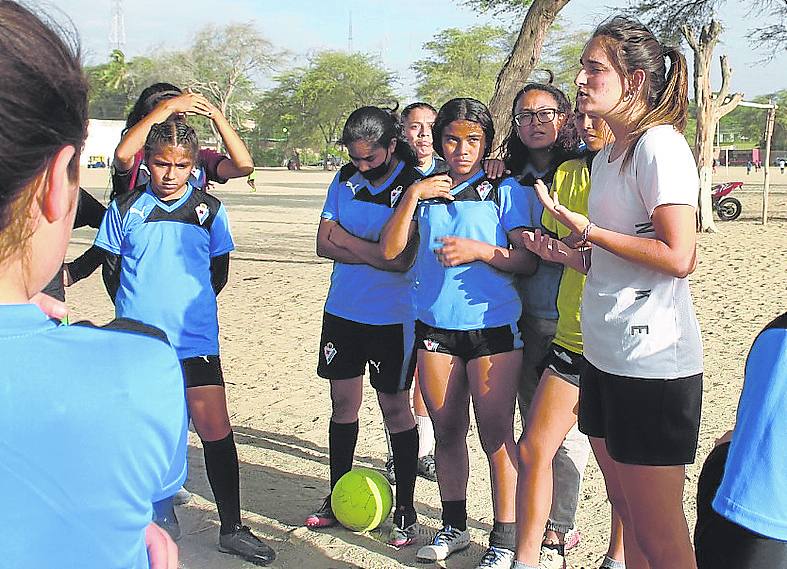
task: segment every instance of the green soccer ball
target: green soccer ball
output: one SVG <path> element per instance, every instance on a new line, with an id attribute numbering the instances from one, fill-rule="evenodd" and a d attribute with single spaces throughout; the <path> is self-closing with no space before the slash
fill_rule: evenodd
<path id="1" fill-rule="evenodd" d="M 355 468 L 341 477 L 336 484 L 331 493 L 331 507 L 336 518 L 345 528 L 358 532 L 369 531 L 375 529 L 389 516 L 393 503 L 393 496 L 391 486 L 382 474 L 367 468 Z"/>

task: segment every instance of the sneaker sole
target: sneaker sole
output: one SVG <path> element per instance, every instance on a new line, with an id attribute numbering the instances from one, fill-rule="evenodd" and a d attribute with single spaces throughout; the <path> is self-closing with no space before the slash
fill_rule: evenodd
<path id="1" fill-rule="evenodd" d="M 468 543 L 462 546 L 457 548 L 450 552 L 444 557 L 433 556 L 426 556 L 420 555 L 416 552 L 416 560 L 422 562 L 429 562 L 442 561 L 446 559 L 454 553 L 460 552 L 469 547 L 470 543 Z"/>
<path id="2" fill-rule="evenodd" d="M 261 566 L 266 566 L 275 561 L 275 557 L 269 560 L 265 560 L 258 558 L 245 556 L 233 550 L 225 548 L 219 545 L 218 551 L 222 553 L 235 556 L 253 564 Z"/>

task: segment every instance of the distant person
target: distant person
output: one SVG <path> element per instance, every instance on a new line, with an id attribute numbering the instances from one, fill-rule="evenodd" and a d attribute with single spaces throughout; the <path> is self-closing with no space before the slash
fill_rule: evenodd
<path id="1" fill-rule="evenodd" d="M 4 362 L 0 402 L 0 528 L 1 565 L 8 568 L 167 569 L 177 568 L 177 547 L 164 532 L 151 525 L 152 503 L 178 488 L 186 474 L 187 419 L 181 371 L 175 353 L 160 330 L 129 320 L 117 320 L 100 329 L 88 323 L 68 326 L 51 319 L 28 300 L 60 271 L 75 217 L 79 192 L 79 156 L 87 134 L 88 84 L 79 58 L 77 40 L 58 33 L 17 2 L 0 0 L 0 175 L 0 356 Z"/>
<path id="2" fill-rule="evenodd" d="M 753 164 L 751 160 L 748 160 L 746 166 L 746 170 L 747 176 L 750 175 L 752 170 Z"/>
<path id="3" fill-rule="evenodd" d="M 713 174 L 715 174 L 717 170 L 718 161 L 715 157 L 712 161 L 712 170 Z"/>
<path id="4" fill-rule="evenodd" d="M 779 162 L 780 173 L 783 174 L 784 174 L 785 168 L 785 163 L 786 163 L 784 159 L 780 159 Z"/>
<path id="5" fill-rule="evenodd" d="M 698 481 L 697 508 L 697 521 L 694 534 L 698 569 L 774 569 L 787 567 L 787 433 L 787 312 L 766 326 L 755 339 L 746 360 L 743 387 L 738 405 L 735 428 L 719 439 L 706 460 Z"/>
<path id="6" fill-rule="evenodd" d="M 254 168 L 249 174 L 246 180 L 247 185 L 251 188 L 251 192 L 256 192 L 256 186 L 255 184 L 257 172 Z"/>

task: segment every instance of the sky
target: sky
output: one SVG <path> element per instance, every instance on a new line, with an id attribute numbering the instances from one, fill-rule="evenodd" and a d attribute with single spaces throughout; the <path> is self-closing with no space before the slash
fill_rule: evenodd
<path id="1" fill-rule="evenodd" d="M 352 13 L 352 46 L 354 50 L 377 55 L 387 68 L 397 73 L 399 80 L 397 90 L 407 101 L 415 95 L 415 76 L 409 66 L 426 55 L 421 46 L 442 30 L 451 27 L 466 29 L 477 24 L 494 23 L 508 25 L 513 23 L 512 19 L 477 14 L 457 0 L 399 0 L 387 2 L 364 0 L 331 1 L 327 0 L 299 0 L 294 2 L 266 0 L 121 0 L 125 22 L 127 58 L 147 53 L 157 48 L 175 50 L 188 46 L 193 33 L 201 27 L 211 23 L 218 25 L 239 22 L 253 22 L 263 35 L 277 47 L 288 51 L 295 59 L 289 61 L 292 66 L 310 53 L 324 49 L 347 50 L 350 15 Z M 729 0 L 719 17 L 725 27 L 713 67 L 715 87 L 719 86 L 718 55 L 726 53 L 733 69 L 732 90 L 743 92 L 748 98 L 787 88 L 787 74 L 783 70 L 783 53 L 768 64 L 760 62 L 766 54 L 755 50 L 745 36 L 752 25 L 767 24 L 764 17 L 748 14 L 741 1 Z M 88 64 L 105 62 L 110 51 L 109 33 L 114 0 L 56 0 L 42 6 L 57 17 L 65 14 L 73 21 L 80 35 Z M 570 30 L 589 30 L 619 7 L 626 5 L 625 0 L 572 0 L 561 12 L 562 23 Z"/>

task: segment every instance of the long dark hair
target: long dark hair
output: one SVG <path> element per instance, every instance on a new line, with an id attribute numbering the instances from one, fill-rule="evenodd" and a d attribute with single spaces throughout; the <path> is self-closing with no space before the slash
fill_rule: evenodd
<path id="1" fill-rule="evenodd" d="M 458 120 L 465 120 L 477 123 L 481 126 L 485 136 L 485 147 L 483 153 L 484 159 L 491 152 L 495 131 L 491 114 L 486 106 L 481 102 L 472 98 L 454 98 L 445 103 L 440 109 L 432 127 L 433 147 L 440 156 L 444 157 L 442 145 L 442 134 L 445 128 L 452 122 Z"/>
<path id="2" fill-rule="evenodd" d="M 563 162 L 578 156 L 578 139 L 573 120 L 572 106 L 568 98 L 560 89 L 553 85 L 542 83 L 528 83 L 518 91 L 512 102 L 511 123 L 509 133 L 502 144 L 504 150 L 504 161 L 507 169 L 516 175 L 520 174 L 530 161 L 530 149 L 526 147 L 519 137 L 516 125 L 513 120 L 517 103 L 522 96 L 531 91 L 542 91 L 553 97 L 560 113 L 565 115 L 565 122 L 558 132 L 556 140 L 551 150 L 551 169 L 555 169 Z"/>
<path id="3" fill-rule="evenodd" d="M 0 231 L 3 235 L 0 256 L 2 261 L 25 240 L 28 220 L 25 209 L 33 198 L 33 192 L 26 192 L 32 182 L 43 173 L 56 153 L 68 144 L 77 150 L 67 168 L 72 181 L 77 180 L 80 154 L 87 132 L 88 84 L 82 69 L 79 44 L 74 35 L 52 21 L 46 22 L 18 3 L 10 0 L 0 0 L 0 128 Z"/>
<path id="4" fill-rule="evenodd" d="M 637 142 L 646 131 L 655 126 L 669 124 L 681 133 L 685 129 L 688 113 L 688 70 L 685 58 L 677 48 L 662 45 L 647 27 L 634 19 L 619 16 L 615 16 L 597 27 L 591 38 L 603 38 L 602 44 L 612 65 L 622 77 L 630 77 L 638 69 L 644 70 L 646 76 L 644 81 L 646 113 L 637 123 L 628 136 L 627 145 L 623 166 L 627 165 L 633 156 Z M 667 71 L 666 59 L 670 60 L 670 67 Z"/>
<path id="5" fill-rule="evenodd" d="M 126 123 L 126 130 L 135 125 L 154 109 L 158 103 L 163 100 L 176 97 L 183 93 L 180 88 L 172 84 L 163 82 L 159 82 L 151 85 L 143 90 L 128 115 Z"/>
<path id="6" fill-rule="evenodd" d="M 365 106 L 357 109 L 349 115 L 345 123 L 340 141 L 346 148 L 350 144 L 361 140 L 370 143 L 386 148 L 392 140 L 396 140 L 394 155 L 404 163 L 411 166 L 417 163 L 415 153 L 403 137 L 401 125 L 395 109 L 386 109 L 374 106 Z"/>

